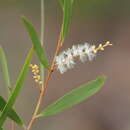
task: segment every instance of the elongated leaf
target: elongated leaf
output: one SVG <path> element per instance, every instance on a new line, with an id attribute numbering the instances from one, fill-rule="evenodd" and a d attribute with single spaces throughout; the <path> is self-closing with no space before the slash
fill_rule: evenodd
<path id="1" fill-rule="evenodd" d="M 7 59 L 5 55 L 4 51 L 2 47 L 0 47 L 0 59 L 2 67 L 2 69 L 3 73 L 6 86 L 7 87 L 8 95 L 10 94 L 10 89 L 11 85 L 9 73 L 8 68 Z M 8 117 L 13 120 L 19 125 L 23 125 L 23 122 L 17 114 L 12 108 L 8 114 Z M 3 110 L 6 104 L 6 102 L 3 97 L 0 96 L 0 111 L 4 111 Z"/>
<path id="2" fill-rule="evenodd" d="M 5 83 L 7 88 L 8 94 L 10 90 L 9 91 L 9 87 L 11 87 L 11 85 L 9 73 L 8 68 L 7 59 L 4 52 L 3 48 L 0 46 L 0 60 L 2 67 L 2 69 L 4 77 Z"/>
<path id="3" fill-rule="evenodd" d="M 23 21 L 25 27 L 26 27 L 28 34 L 29 32 L 30 39 L 31 39 L 35 50 L 40 61 L 43 65 L 45 68 L 49 68 L 48 60 L 47 59 L 45 54 L 45 50 L 44 50 L 38 37 L 38 35 L 36 31 L 35 30 L 35 29 L 31 23 L 24 17 L 22 17 L 22 21 Z"/>
<path id="4" fill-rule="evenodd" d="M 23 86 L 27 73 L 29 69 L 29 65 L 31 61 L 33 53 L 33 47 L 29 52 L 26 59 L 22 69 L 19 75 L 13 90 L 9 99 L 2 112 L 0 116 L 0 128 L 1 128 L 3 124 L 6 119 L 6 117 L 7 117 L 10 110 L 14 104 L 16 100 L 16 99 L 18 96 L 20 92 L 22 86 Z"/>
<path id="5" fill-rule="evenodd" d="M 101 78 L 97 78 L 97 79 L 86 84 L 78 88 L 77 88 L 70 92 L 65 95 L 52 104 L 50 105 L 46 108 L 45 109 L 39 116 L 38 114 L 39 118 L 41 116 L 47 116 L 54 115 L 63 111 L 70 108 L 75 105 L 78 104 L 83 101 L 87 99 L 93 95 L 101 89 L 105 81 L 105 78 L 103 77 L 99 77 Z"/>
<path id="6" fill-rule="evenodd" d="M 59 0 L 60 6 L 61 4 L 62 9 L 64 9 L 64 0 Z M 73 4 L 74 0 L 70 0 L 71 2 L 71 4 Z"/>
<path id="7" fill-rule="evenodd" d="M 64 8 L 64 0 L 59 0 L 60 5 L 63 10 Z"/>
<path id="8" fill-rule="evenodd" d="M 71 21 L 72 9 L 73 5 L 72 7 L 73 3 L 74 0 L 59 0 L 61 6 L 63 10 L 63 21 L 61 35 L 62 35 L 61 40 L 64 40 L 66 35 L 68 34 L 70 22 Z"/>
<path id="9" fill-rule="evenodd" d="M 23 122 L 15 111 L 16 110 L 11 109 L 8 114 L 8 117 L 16 122 L 17 124 L 22 126 L 24 123 Z M 0 111 L 4 111 L 3 110 L 6 104 L 6 102 L 3 97 L 0 96 Z"/>

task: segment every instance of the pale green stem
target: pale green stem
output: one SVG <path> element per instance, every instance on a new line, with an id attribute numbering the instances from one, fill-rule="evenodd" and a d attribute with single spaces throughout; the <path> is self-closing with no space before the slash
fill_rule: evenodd
<path id="1" fill-rule="evenodd" d="M 44 37 L 44 31 L 45 27 L 44 20 L 45 17 L 44 16 L 45 12 L 44 14 L 44 0 L 41 0 L 41 43 L 43 47 Z M 44 68 L 42 64 L 40 64 L 40 72 L 42 83 L 42 89 L 44 86 Z"/>

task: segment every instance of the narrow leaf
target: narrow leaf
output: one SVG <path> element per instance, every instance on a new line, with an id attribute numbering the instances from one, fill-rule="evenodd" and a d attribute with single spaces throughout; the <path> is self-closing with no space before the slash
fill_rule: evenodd
<path id="1" fill-rule="evenodd" d="M 59 0 L 60 5 L 62 8 L 63 10 L 64 8 L 64 0 Z M 74 1 L 74 0 L 70 0 L 71 2 L 72 5 Z"/>
<path id="2" fill-rule="evenodd" d="M 22 86 L 23 86 L 27 73 L 29 69 L 29 65 L 31 61 L 33 53 L 33 47 L 29 52 L 26 59 L 22 69 L 19 75 L 13 90 L 9 99 L 2 112 L 0 116 L 0 128 L 1 128 L 3 124 L 6 119 L 6 117 L 7 117 L 10 110 L 14 104 L 20 92 Z"/>
<path id="3" fill-rule="evenodd" d="M 16 122 L 17 124 L 22 126 L 23 124 L 24 126 L 23 122 L 15 111 L 16 110 L 11 109 L 8 114 L 8 117 Z M 0 96 L 0 111 L 2 112 L 6 104 L 6 102 L 3 97 Z"/>
<path id="4" fill-rule="evenodd" d="M 64 0 L 59 0 L 60 5 L 63 10 L 64 8 Z"/>
<path id="5" fill-rule="evenodd" d="M 35 30 L 35 29 L 31 23 L 24 17 L 22 17 L 22 20 L 26 29 L 29 34 L 30 38 L 31 39 L 35 50 L 40 61 L 43 65 L 45 68 L 49 68 L 48 60 L 47 59 L 45 54 L 45 50 L 44 50 L 38 37 L 38 35 L 36 31 Z"/>
<path id="6" fill-rule="evenodd" d="M 4 52 L 3 48 L 0 46 L 0 60 L 2 67 L 2 69 L 4 77 L 5 82 L 7 89 L 9 95 L 10 90 L 9 90 L 11 86 L 10 78 L 8 68 L 7 59 Z"/>
<path id="7" fill-rule="evenodd" d="M 86 84 L 80 87 L 73 90 L 62 97 L 52 104 L 50 105 L 46 108 L 44 110 L 41 114 L 37 115 L 40 117 L 41 116 L 47 116 L 54 115 L 63 111 L 70 108 L 75 105 L 78 104 L 83 101 L 87 99 L 93 95 L 101 89 L 106 79 L 107 78 L 101 77 L 99 78 L 97 78 L 97 79 Z"/>
<path id="8" fill-rule="evenodd" d="M 59 0 L 61 6 L 63 10 L 63 21 L 61 33 L 61 40 L 64 40 L 67 34 L 68 34 L 70 22 L 71 20 L 72 13 L 73 1 L 75 0 Z"/>

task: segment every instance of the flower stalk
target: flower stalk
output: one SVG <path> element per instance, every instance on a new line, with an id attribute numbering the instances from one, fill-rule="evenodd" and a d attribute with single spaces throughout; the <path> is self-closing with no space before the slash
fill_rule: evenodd
<path id="1" fill-rule="evenodd" d="M 61 52 L 57 57 L 56 55 L 55 64 L 55 65 L 60 72 L 62 74 L 68 70 L 69 69 L 75 68 L 74 67 L 75 63 L 76 64 L 74 60 L 75 60 L 76 56 L 77 58 L 78 56 L 82 63 L 83 62 L 88 61 L 86 60 L 92 61 L 96 55 L 98 51 L 102 51 L 106 48 L 105 47 L 113 45 L 108 41 L 106 42 L 104 43 L 106 44 L 99 44 L 99 45 L 97 48 L 95 45 L 91 45 L 87 43 L 86 43 L 82 45 L 81 44 L 77 45 L 73 45 L 71 49 L 69 48 L 65 51 Z"/>

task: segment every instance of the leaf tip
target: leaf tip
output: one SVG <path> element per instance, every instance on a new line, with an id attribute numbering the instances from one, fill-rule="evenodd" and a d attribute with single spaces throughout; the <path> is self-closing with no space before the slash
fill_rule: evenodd
<path id="1" fill-rule="evenodd" d="M 102 80 L 106 80 L 108 78 L 104 75 L 100 75 L 102 76 L 97 77 L 97 79 Z"/>
<path id="2" fill-rule="evenodd" d="M 26 18 L 23 14 L 21 17 L 22 20 L 26 19 Z"/>
<path id="3" fill-rule="evenodd" d="M 29 25 L 29 22 L 27 18 L 23 15 L 22 17 L 21 15 L 21 20 L 24 25 L 27 26 L 28 23 Z"/>
<path id="4" fill-rule="evenodd" d="M 104 85 L 105 81 L 106 83 L 107 77 L 103 75 L 103 76 L 98 77 L 97 79 L 100 83 L 101 82 L 102 85 Z"/>

